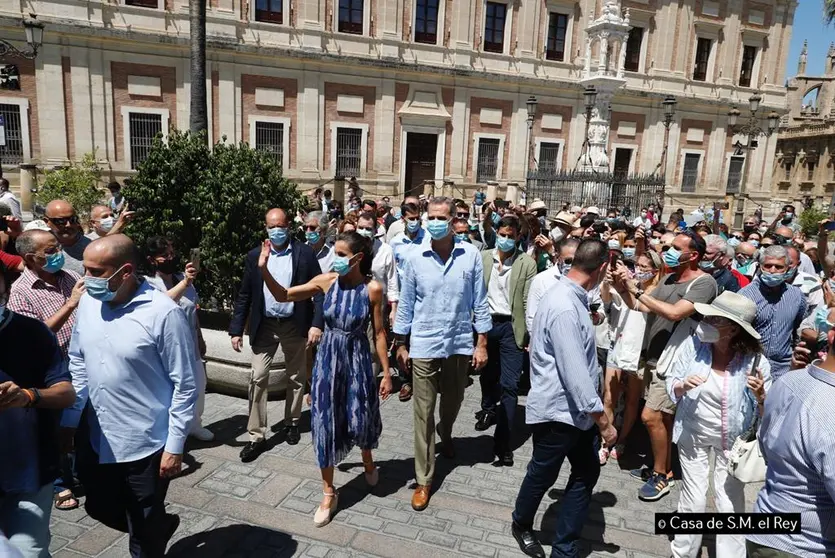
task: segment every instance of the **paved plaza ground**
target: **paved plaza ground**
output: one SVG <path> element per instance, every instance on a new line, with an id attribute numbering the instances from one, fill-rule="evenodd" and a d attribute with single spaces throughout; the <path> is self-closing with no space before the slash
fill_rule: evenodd
<path id="1" fill-rule="evenodd" d="M 186 557 L 262 558 L 291 556 L 325 558 L 372 556 L 391 558 L 463 557 L 523 557 L 510 533 L 510 514 L 533 447 L 527 435 L 519 436 L 515 467 L 497 468 L 491 465 L 492 430 L 481 434 L 472 427 L 480 396 L 477 382 L 470 387 L 454 431 L 457 455 L 454 462 L 438 457 L 434 495 L 427 510 L 415 513 L 410 506 L 413 460 L 412 406 L 393 397 L 382 404 L 384 430 L 376 458 L 382 472 L 379 486 L 371 493 L 365 485 L 358 449 L 354 451 L 334 475 L 340 495 L 340 508 L 331 525 L 316 529 L 311 519 L 321 497 L 321 485 L 309 431 L 309 411 L 303 415 L 301 444 L 289 446 L 275 434 L 269 451 L 250 464 L 242 464 L 237 456 L 246 437 L 247 400 L 213 393 L 207 395 L 204 422 L 218 437 L 210 444 L 189 443 L 184 474 L 172 482 L 168 495 L 168 511 L 180 514 L 182 522 L 169 547 L 169 556 Z M 670 556 L 668 538 L 653 534 L 653 513 L 674 511 L 678 498 L 678 489 L 657 503 L 640 502 L 635 495 L 639 486 L 616 461 L 605 465 L 595 491 L 583 539 L 581 556 L 635 557 Z M 55 557 L 127 557 L 127 536 L 109 529 L 86 516 L 82 508 L 69 512 L 53 511 L 51 549 Z M 536 524 L 547 552 L 560 498 L 570 470 L 567 462 L 553 490 L 544 498 Z M 284 401 L 269 402 L 270 423 L 277 425 L 283 416 Z M 640 464 L 640 455 L 621 466 Z M 749 487 L 747 503 L 752 504 L 753 487 Z"/>

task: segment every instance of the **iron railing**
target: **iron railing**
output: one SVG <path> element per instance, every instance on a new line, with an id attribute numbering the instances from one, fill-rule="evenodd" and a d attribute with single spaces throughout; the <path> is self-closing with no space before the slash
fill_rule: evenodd
<path id="1" fill-rule="evenodd" d="M 21 121 L 21 107 L 16 104 L 0 104 L 0 116 L 3 116 L 5 127 L 5 146 L 0 146 L 0 159 L 3 164 L 12 165 L 21 164 L 23 161 L 23 141 Z"/>
<path id="2" fill-rule="evenodd" d="M 336 155 L 336 176 L 349 177 L 355 177 L 360 176 L 362 155 L 361 151 L 363 130 L 356 128 L 337 128 Z"/>
<path id="3" fill-rule="evenodd" d="M 256 121 L 255 136 L 255 148 L 270 154 L 278 166 L 283 166 L 283 148 L 284 127 L 283 123 L 259 121 Z"/>
<path id="4" fill-rule="evenodd" d="M 147 158 L 150 153 L 154 140 L 158 134 L 162 133 L 162 117 L 160 114 L 133 112 L 129 112 L 129 119 L 130 164 L 132 169 L 137 169 L 142 162 Z"/>
<path id="5" fill-rule="evenodd" d="M 483 184 L 497 179 L 500 141 L 494 138 L 480 138 L 478 144 L 476 175 L 476 183 Z"/>
<path id="6" fill-rule="evenodd" d="M 530 201 L 537 197 L 547 205 L 549 215 L 554 216 L 567 205 L 596 206 L 602 210 L 630 208 L 632 215 L 636 215 L 641 208 L 664 200 L 665 180 L 663 175 L 645 174 L 604 173 L 589 171 L 554 171 L 543 167 L 528 173 L 526 188 L 526 199 Z"/>

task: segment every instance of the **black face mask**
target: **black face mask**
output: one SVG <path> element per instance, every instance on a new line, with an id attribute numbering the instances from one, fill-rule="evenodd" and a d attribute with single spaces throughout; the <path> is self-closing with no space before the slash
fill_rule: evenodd
<path id="1" fill-rule="evenodd" d="M 158 271 L 165 274 L 169 275 L 174 273 L 179 270 L 179 263 L 176 258 L 172 259 L 168 259 L 161 263 L 158 262 L 156 265 Z"/>
<path id="2" fill-rule="evenodd" d="M 746 234 L 749 234 L 753 232 L 756 228 L 755 226 L 751 225 L 744 225 L 743 229 Z"/>

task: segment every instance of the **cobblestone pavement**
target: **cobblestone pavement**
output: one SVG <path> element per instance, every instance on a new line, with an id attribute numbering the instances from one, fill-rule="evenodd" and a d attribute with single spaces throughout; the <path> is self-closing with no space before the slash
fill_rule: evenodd
<path id="1" fill-rule="evenodd" d="M 486 433 L 475 432 L 473 415 L 479 404 L 478 382 L 469 389 L 454 431 L 457 455 L 453 463 L 438 456 L 435 484 L 437 489 L 427 510 L 415 513 L 410 506 L 413 460 L 412 406 L 393 397 L 382 405 L 384 432 L 375 458 L 381 469 L 380 485 L 370 493 L 365 484 L 358 450 L 354 451 L 334 475 L 340 495 L 340 510 L 330 525 L 320 529 L 313 526 L 312 515 L 321 497 L 321 487 L 309 430 L 309 412 L 304 411 L 302 443 L 291 447 L 274 434 L 269 451 L 250 464 L 241 464 L 237 454 L 246 440 L 247 401 L 219 394 L 207 394 L 204 424 L 216 433 L 217 440 L 209 444 L 189 443 L 185 474 L 172 482 L 168 495 L 168 511 L 180 514 L 181 524 L 169 547 L 169 556 L 242 558 L 299 557 L 332 558 L 370 556 L 396 558 L 467 556 L 502 558 L 523 556 L 510 533 L 510 514 L 533 447 L 527 436 L 520 436 L 514 468 L 496 468 L 491 465 L 492 429 Z M 583 533 L 582 556 L 629 557 L 670 556 L 668 539 L 653 534 L 653 513 L 675 511 L 678 489 L 657 503 L 643 503 L 635 497 L 639 484 L 613 461 L 604 467 L 594 495 L 588 521 Z M 82 507 L 71 512 L 53 510 L 51 551 L 55 557 L 128 557 L 126 536 L 97 523 L 85 514 Z M 553 490 L 544 498 L 536 522 L 547 552 L 561 493 L 571 467 L 566 463 Z M 269 402 L 270 419 L 275 424 L 283 417 L 284 401 Z M 640 457 L 620 467 L 640 465 Z"/>

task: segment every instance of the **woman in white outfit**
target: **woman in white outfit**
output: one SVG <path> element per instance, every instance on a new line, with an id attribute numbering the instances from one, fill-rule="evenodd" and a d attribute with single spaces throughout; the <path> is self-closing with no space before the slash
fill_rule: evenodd
<path id="1" fill-rule="evenodd" d="M 148 264 L 153 273 L 144 279 L 155 288 L 164 292 L 182 308 L 193 329 L 194 339 L 200 359 L 195 364 L 195 376 L 197 384 L 198 398 L 196 405 L 195 417 L 191 427 L 190 436 L 202 441 L 211 441 L 215 437 L 211 431 L 203 427 L 201 420 L 205 402 L 206 374 L 202 358 L 205 353 L 205 347 L 198 321 L 197 310 L 199 301 L 197 292 L 192 283 L 198 272 L 191 262 L 187 263 L 183 273 L 177 273 L 181 267 L 171 241 L 164 237 L 158 236 L 147 239 L 145 254 Z"/>
<path id="2" fill-rule="evenodd" d="M 736 439 L 750 427 L 758 414 L 762 414 L 765 395 L 771 384 L 769 362 L 761 354 L 760 336 L 751 325 L 758 311 L 754 302 L 736 293 L 725 291 L 710 304 L 695 303 L 695 310 L 704 317 L 693 336 L 677 350 L 666 379 L 667 391 L 677 407 L 673 431 L 673 442 L 677 443 L 682 471 L 682 479 L 678 513 L 704 513 L 710 474 L 709 455 L 714 454 L 713 482 L 716 512 L 737 513 L 750 511 L 744 502 L 744 485 L 728 473 L 728 454 Z M 744 535 L 716 535 L 716 558 L 738 558 L 746 555 Z M 702 535 L 676 535 L 671 544 L 672 555 L 677 558 L 694 558 L 700 555 Z"/>
<path id="3" fill-rule="evenodd" d="M 603 398 L 604 412 L 608 415 L 610 422 L 614 422 L 614 414 L 622 389 L 622 382 L 626 382 L 623 421 L 618 433 L 618 441 L 613 449 L 601 446 L 599 454 L 601 464 L 605 464 L 610 457 L 617 460 L 623 454 L 625 443 L 637 418 L 643 381 L 638 375 L 639 365 L 647 319 L 647 314 L 630 309 L 616 291 L 610 287 L 610 283 L 607 281 L 601 284 L 601 297 L 604 303 L 609 305 L 609 322 L 612 326 L 611 333 L 612 345 L 609 351 L 603 386 Z M 647 252 L 636 257 L 634 279 L 638 282 L 645 293 L 650 293 L 657 284 L 662 262 L 660 256 L 654 252 Z"/>

